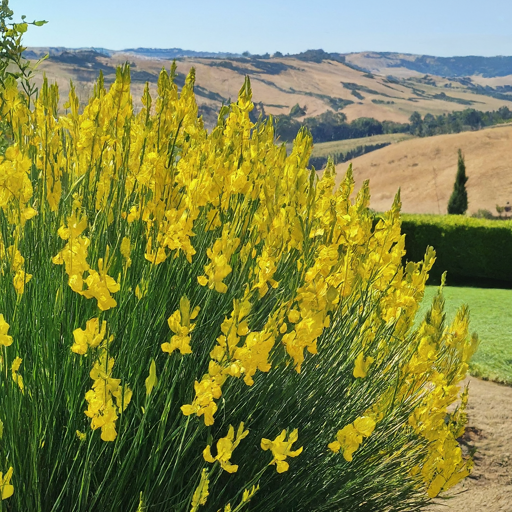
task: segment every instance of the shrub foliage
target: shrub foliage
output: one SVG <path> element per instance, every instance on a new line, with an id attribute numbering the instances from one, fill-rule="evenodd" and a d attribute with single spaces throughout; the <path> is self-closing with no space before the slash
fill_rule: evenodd
<path id="1" fill-rule="evenodd" d="M 424 253 L 425 249 L 431 244 L 436 247 L 437 255 L 437 261 L 431 272 L 433 278 L 440 279 L 442 272 L 446 270 L 450 282 L 462 282 L 474 280 L 480 280 L 508 287 L 512 284 L 512 270 L 510 263 L 512 252 L 512 220 L 491 220 L 465 217 L 458 215 L 404 215 L 402 221 L 402 230 L 406 235 L 406 242 L 407 258 L 413 259 Z"/>
<path id="2" fill-rule="evenodd" d="M 237 102 L 221 110 L 216 127 L 208 134 L 197 114 L 191 71 L 180 94 L 173 80 L 176 68 L 160 73 L 156 100 L 145 89 L 141 113 L 133 115 L 128 67 L 123 67 L 107 93 L 100 76 L 93 96 L 82 113 L 73 87 L 63 116 L 58 114 L 58 88 L 45 82 L 32 110 L 11 79 L 1 93 L 3 115 L 15 139 L 0 162 L 0 341 L 2 352 L 0 380 L 0 501 L 9 511 L 29 511 L 242 510 L 309 510 L 414 511 L 467 475 L 472 461 L 464 459 L 456 440 L 465 425 L 464 403 L 449 414 L 446 408 L 455 401 L 477 340 L 467 338 L 468 311 L 462 308 L 451 325 L 445 325 L 440 293 L 419 328 L 413 331 L 414 319 L 435 254 L 430 247 L 420 262 L 401 266 L 405 242 L 400 230 L 399 201 L 374 227 L 367 184 L 352 198 L 354 184 L 350 170 L 336 189 L 332 165 L 320 179 L 306 167 L 312 146 L 310 135 L 301 130 L 290 155 L 275 143 L 271 122 L 252 123 L 248 115 L 253 107 L 249 82 L 244 83 Z"/>

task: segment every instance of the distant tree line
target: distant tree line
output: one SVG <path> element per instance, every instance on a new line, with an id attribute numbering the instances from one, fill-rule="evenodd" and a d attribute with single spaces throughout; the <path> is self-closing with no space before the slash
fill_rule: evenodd
<path id="1" fill-rule="evenodd" d="M 484 112 L 473 109 L 466 109 L 461 111 L 438 115 L 426 114 L 423 118 L 418 112 L 414 112 L 410 118 L 410 133 L 419 136 L 430 136 L 440 134 L 455 133 L 472 130 L 478 130 L 485 127 L 498 124 L 512 120 L 512 112 L 508 107 L 504 106 L 496 111 L 490 111 Z"/>
<path id="2" fill-rule="evenodd" d="M 276 134 L 282 141 L 292 141 L 296 136 L 300 128 L 303 126 L 307 127 L 311 133 L 315 142 L 321 142 L 350 139 L 365 137 L 389 133 L 407 133 L 409 130 L 409 124 L 405 123 L 397 123 L 390 121 L 385 121 L 381 122 L 375 119 L 363 117 L 348 123 L 346 116 L 341 112 L 326 111 L 318 116 L 306 118 L 301 122 L 297 121 L 292 115 L 276 116 Z"/>
<path id="3" fill-rule="evenodd" d="M 506 105 L 495 111 L 482 112 L 474 109 L 466 109 L 462 111 L 438 115 L 427 114 L 422 117 L 420 113 L 414 112 L 411 116 L 408 123 L 398 123 L 390 121 L 379 121 L 373 118 L 362 117 L 347 123 L 347 117 L 341 112 L 326 111 L 318 116 L 306 118 L 302 121 L 297 121 L 297 105 L 289 115 L 276 116 L 276 135 L 283 141 L 293 141 L 302 125 L 307 127 L 311 133 L 315 142 L 323 142 L 367 137 L 375 135 L 398 133 L 410 133 L 420 137 L 474 130 L 506 122 L 512 121 L 512 112 Z"/>

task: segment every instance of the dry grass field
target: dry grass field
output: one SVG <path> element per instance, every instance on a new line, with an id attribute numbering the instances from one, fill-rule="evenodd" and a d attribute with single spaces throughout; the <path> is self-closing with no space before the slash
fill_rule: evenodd
<path id="1" fill-rule="evenodd" d="M 469 204 L 469 213 L 485 208 L 496 214 L 495 208 L 496 204 L 504 205 L 509 200 L 512 204 L 512 125 L 501 125 L 479 131 L 412 139 L 397 143 L 354 159 L 353 166 L 356 186 L 360 186 L 364 179 L 369 179 L 372 196 L 371 204 L 376 211 L 384 211 L 389 208 L 396 192 L 400 187 L 404 213 L 446 213 L 448 200 L 453 188 L 457 167 L 457 150 L 461 149 L 465 157 L 466 171 L 469 178 L 467 185 Z M 339 164 L 337 168 L 340 180 L 348 164 Z"/>
<path id="2" fill-rule="evenodd" d="M 316 157 L 324 157 L 342 152 L 346 152 L 361 146 L 373 145 L 387 143 L 393 144 L 414 138 L 413 135 L 405 133 L 398 133 L 396 134 L 385 134 L 353 139 L 348 139 L 344 140 L 319 143 L 314 144 L 312 155 Z M 291 150 L 292 145 L 290 143 L 289 147 Z"/>

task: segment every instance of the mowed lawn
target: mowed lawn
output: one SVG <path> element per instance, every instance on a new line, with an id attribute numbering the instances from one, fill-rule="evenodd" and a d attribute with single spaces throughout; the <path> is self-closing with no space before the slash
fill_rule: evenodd
<path id="1" fill-rule="evenodd" d="M 445 287 L 443 293 L 446 303 L 447 323 L 452 320 L 458 307 L 464 303 L 468 304 L 470 309 L 470 332 L 477 332 L 480 339 L 480 345 L 470 365 L 471 374 L 482 378 L 512 385 L 512 290 L 462 287 Z M 428 286 L 419 312 L 419 316 L 426 312 L 437 290 L 436 286 Z"/>

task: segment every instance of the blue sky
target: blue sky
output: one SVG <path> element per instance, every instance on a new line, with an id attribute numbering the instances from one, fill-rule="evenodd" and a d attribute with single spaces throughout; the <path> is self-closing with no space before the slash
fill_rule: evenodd
<path id="1" fill-rule="evenodd" d="M 30 46 L 102 47 L 116 50 L 133 47 L 171 48 L 176 47 L 190 50 L 263 53 L 278 51 L 292 53 L 321 48 L 326 51 L 343 53 L 369 50 L 427 54 L 441 56 L 468 55 L 512 55 L 512 1 L 508 0 L 349 0 L 252 0 L 194 0 L 139 0 L 10 0 L 10 6 L 18 17 L 25 13 L 28 20 L 45 19 L 50 22 L 42 28 L 30 27 L 23 42 Z"/>

